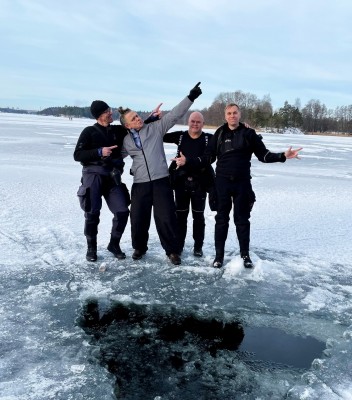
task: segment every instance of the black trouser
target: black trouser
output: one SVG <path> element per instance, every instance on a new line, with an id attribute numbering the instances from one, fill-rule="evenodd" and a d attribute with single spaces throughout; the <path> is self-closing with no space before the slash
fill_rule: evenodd
<path id="1" fill-rule="evenodd" d="M 249 178 L 248 180 L 238 181 L 223 177 L 217 175 L 216 180 L 216 185 L 218 205 L 217 214 L 215 218 L 216 222 L 215 227 L 215 244 L 216 254 L 222 256 L 224 255 L 225 243 L 227 238 L 229 225 L 229 215 L 233 205 L 233 216 L 241 253 L 249 251 L 250 235 L 250 224 L 249 220 L 252 207 L 255 200 L 255 196 Z"/>
<path id="2" fill-rule="evenodd" d="M 96 238 L 98 231 L 98 225 L 100 221 L 100 213 L 102 206 L 102 197 L 104 197 L 108 207 L 114 215 L 112 222 L 111 239 L 119 241 L 125 229 L 128 219 L 129 212 L 128 205 L 128 200 L 125 189 L 122 185 L 117 186 L 112 179 L 108 176 L 90 172 L 83 172 L 82 179 L 82 184 L 79 190 L 79 197 L 81 206 L 85 213 L 85 220 L 84 233 L 87 238 Z"/>
<path id="3" fill-rule="evenodd" d="M 147 245 L 149 237 L 149 230 L 151 219 L 151 213 L 153 208 L 154 220 L 161 244 L 167 255 L 174 253 L 180 253 L 180 249 L 175 208 L 173 194 L 168 177 L 144 183 L 133 183 L 131 193 L 131 224 L 132 244 L 133 248 L 144 252 L 148 249 Z"/>
<path id="4" fill-rule="evenodd" d="M 205 230 L 205 221 L 204 214 L 206 199 L 206 192 L 198 188 L 194 190 L 190 190 L 183 186 L 175 189 L 175 198 L 177 218 L 180 236 L 181 249 L 182 247 L 183 249 L 187 232 L 187 223 L 190 205 L 191 205 L 193 220 L 193 231 L 194 247 L 199 249 L 203 246 Z"/>

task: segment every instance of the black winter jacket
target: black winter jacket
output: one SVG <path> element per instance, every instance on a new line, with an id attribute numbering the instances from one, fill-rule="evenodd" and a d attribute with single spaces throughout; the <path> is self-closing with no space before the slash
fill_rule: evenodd
<path id="1" fill-rule="evenodd" d="M 227 123 L 218 128 L 215 133 L 207 148 L 204 156 L 201 160 L 201 163 L 211 163 L 216 156 L 217 161 L 216 170 L 216 175 L 231 178 L 237 180 L 250 179 L 251 158 L 254 153 L 258 160 L 265 163 L 285 162 L 286 158 L 283 152 L 277 153 L 272 153 L 267 149 L 262 140 L 262 136 L 257 134 L 255 130 L 251 128 L 247 128 L 241 122 L 235 130 L 230 130 Z"/>
<path id="2" fill-rule="evenodd" d="M 123 140 L 127 133 L 126 129 L 120 125 L 111 125 L 104 127 L 96 122 L 93 126 L 89 126 L 84 129 L 80 135 L 74 152 L 74 160 L 80 162 L 84 167 L 91 166 L 101 166 L 111 170 L 114 166 L 122 171 L 124 163 L 121 155 L 121 151 L 123 143 Z M 109 147 L 117 144 L 118 148 L 114 149 L 109 157 L 101 157 L 99 154 L 99 149 L 103 147 Z"/>
<path id="3" fill-rule="evenodd" d="M 202 165 L 198 159 L 200 157 L 204 155 L 207 146 L 211 140 L 212 134 L 203 132 L 198 138 L 194 139 L 190 137 L 188 131 L 176 131 L 168 133 L 163 137 L 163 141 L 167 143 L 173 143 L 177 145 L 177 155 L 178 157 L 181 151 L 186 158 L 186 164 L 176 170 L 178 178 L 185 179 L 191 177 L 199 182 L 204 190 L 208 190 L 209 187 L 212 186 L 214 177 L 214 171 L 210 164 Z M 169 171 L 175 170 L 177 166 L 174 160 L 170 165 Z M 182 139 L 180 139 L 182 135 Z"/>

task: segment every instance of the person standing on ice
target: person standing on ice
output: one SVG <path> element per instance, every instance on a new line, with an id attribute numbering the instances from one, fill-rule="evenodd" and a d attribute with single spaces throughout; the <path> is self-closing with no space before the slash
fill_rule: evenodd
<path id="1" fill-rule="evenodd" d="M 167 131 L 175 125 L 180 118 L 184 116 L 193 103 L 202 93 L 199 82 L 195 87 L 191 89 L 188 95 L 168 113 L 159 120 L 146 125 L 136 112 L 128 108 L 119 107 L 121 124 L 128 130 L 129 134 L 124 137 L 124 150 L 132 159 L 131 173 L 133 177 L 133 183 L 131 191 L 131 228 L 132 244 L 134 251 L 132 258 L 136 260 L 141 259 L 148 249 L 149 231 L 152 209 L 157 231 L 161 244 L 172 264 L 177 265 L 181 264 L 180 251 L 181 253 L 173 192 L 170 183 L 168 166 L 163 144 L 163 138 Z"/>
<path id="2" fill-rule="evenodd" d="M 176 157 L 172 159 L 169 169 L 172 178 L 174 192 L 178 225 L 180 234 L 181 248 L 184 248 L 187 231 L 187 224 L 190 205 L 191 207 L 193 222 L 193 236 L 194 242 L 193 253 L 195 257 L 203 257 L 203 252 L 202 248 L 205 234 L 205 220 L 204 213 L 206 202 L 207 192 L 213 187 L 214 181 L 214 172 L 212 166 L 208 165 L 204 168 L 197 168 L 192 166 L 193 160 L 204 154 L 205 149 L 213 134 L 203 132 L 204 118 L 202 114 L 196 111 L 191 113 L 188 120 L 188 131 L 178 131 L 167 133 L 162 140 L 167 143 L 173 143 L 177 145 Z"/>
<path id="3" fill-rule="evenodd" d="M 229 225 L 229 214 L 233 206 L 233 216 L 240 248 L 240 253 L 245 268 L 250 268 L 254 266 L 249 254 L 250 232 L 250 215 L 255 199 L 255 195 L 252 189 L 250 171 L 252 154 L 254 153 L 258 160 L 265 163 L 284 162 L 288 159 L 299 158 L 299 152 L 302 148 L 294 150 L 290 147 L 286 152 L 272 153 L 266 148 L 262 140 L 262 136 L 257 134 L 254 129 L 247 127 L 240 122 L 241 114 L 239 106 L 233 102 L 225 107 L 225 123 L 217 129 L 206 149 L 204 156 L 199 159 L 198 163 L 210 163 L 215 159 L 217 159 L 215 184 L 217 199 L 217 213 L 215 219 L 215 249 L 216 255 L 212 265 L 216 268 L 222 268 L 225 250 L 225 243 L 227 238 Z"/>
<path id="4" fill-rule="evenodd" d="M 130 199 L 127 187 L 121 180 L 124 164 L 121 152 L 124 137 L 128 133 L 122 125 L 110 125 L 113 121 L 112 110 L 106 102 L 100 100 L 96 100 L 91 103 L 90 112 L 97 122 L 92 126 L 85 127 L 79 137 L 74 152 L 74 160 L 79 162 L 83 165 L 81 183 L 77 194 L 85 217 L 84 234 L 87 240 L 87 248 L 86 259 L 94 263 L 97 259 L 97 243 L 98 225 L 100 221 L 100 213 L 102 206 L 102 198 L 103 196 L 113 216 L 110 241 L 107 248 L 119 260 L 127 257 L 120 247 L 120 241 L 128 220 Z M 147 119 L 146 123 L 158 119 L 160 114 L 159 105 Z"/>

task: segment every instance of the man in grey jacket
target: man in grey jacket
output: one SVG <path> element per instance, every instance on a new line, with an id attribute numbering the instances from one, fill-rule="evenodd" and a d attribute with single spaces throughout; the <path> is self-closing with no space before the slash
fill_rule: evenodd
<path id="1" fill-rule="evenodd" d="M 177 226 L 176 213 L 172 189 L 170 184 L 168 166 L 163 144 L 163 137 L 169 129 L 173 127 L 180 118 L 184 116 L 195 100 L 202 93 L 199 82 L 190 92 L 188 96 L 177 105 L 168 113 L 159 120 L 146 125 L 136 112 L 130 109 L 119 108 L 121 123 L 128 131 L 123 143 L 125 155 L 130 155 L 133 160 L 131 172 L 134 178 L 131 193 L 131 212 L 130 216 L 131 224 L 132 244 L 134 251 L 132 258 L 136 260 L 141 259 L 148 249 L 149 230 L 151 219 L 151 213 L 153 209 L 155 223 L 161 244 L 173 265 L 181 264 L 180 254 L 181 250 Z"/>

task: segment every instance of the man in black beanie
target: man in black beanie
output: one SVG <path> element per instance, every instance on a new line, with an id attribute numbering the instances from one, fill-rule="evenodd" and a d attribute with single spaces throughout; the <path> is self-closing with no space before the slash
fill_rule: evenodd
<path id="1" fill-rule="evenodd" d="M 99 100 L 94 100 L 91 105 L 90 108 L 91 113 L 94 118 L 97 119 L 101 116 L 100 115 L 107 111 L 110 107 L 109 108 L 108 104 L 103 101 Z"/>
<path id="2" fill-rule="evenodd" d="M 113 121 L 112 111 L 108 104 L 101 100 L 93 100 L 90 109 L 92 115 L 96 120 L 95 125 L 86 127 L 81 133 L 74 151 L 74 160 L 79 162 L 83 165 L 81 183 L 77 194 L 79 198 L 80 205 L 84 212 L 85 219 L 84 234 L 87 240 L 87 247 L 86 259 L 93 262 L 97 260 L 97 243 L 98 225 L 100 221 L 100 213 L 102 205 L 102 197 L 104 197 L 109 209 L 113 214 L 111 237 L 107 249 L 119 260 L 127 257 L 120 247 L 120 241 L 128 221 L 130 198 L 128 190 L 125 184 L 121 182 L 124 164 L 121 152 L 124 137 L 127 133 L 126 129 L 120 125 L 110 125 Z M 146 122 L 159 118 L 160 113 L 158 108 Z"/>

